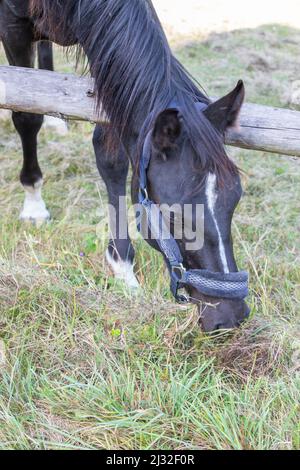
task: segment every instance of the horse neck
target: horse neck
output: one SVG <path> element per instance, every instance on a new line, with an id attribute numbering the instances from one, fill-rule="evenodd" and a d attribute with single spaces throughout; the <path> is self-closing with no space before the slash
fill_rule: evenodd
<path id="1" fill-rule="evenodd" d="M 95 81 L 95 89 L 98 102 L 107 115 L 111 123 L 111 141 L 115 135 L 125 139 L 144 128 L 145 132 L 159 112 L 166 108 L 176 92 L 188 95 L 191 102 L 200 97 L 200 93 L 183 68 L 173 56 L 163 30 L 150 0 L 92 0 L 81 2 L 77 0 L 69 0 L 65 3 L 58 0 L 31 0 L 36 9 L 34 10 L 39 24 L 47 28 L 49 35 L 60 42 L 76 40 L 81 46 L 89 60 L 91 72 Z"/>
<path id="2" fill-rule="evenodd" d="M 154 12 L 152 4 L 147 1 L 133 0 L 116 0 L 109 2 L 103 2 L 99 0 L 91 0 L 89 5 L 85 5 L 86 11 L 81 11 L 83 20 L 79 21 L 74 17 L 73 24 L 79 41 L 89 59 L 92 74 L 95 80 L 95 89 L 99 102 L 108 116 L 115 130 L 120 136 L 140 131 L 146 121 L 151 121 L 151 117 L 163 110 L 168 104 L 176 92 L 175 82 L 179 82 L 179 87 L 194 89 L 191 81 L 182 73 L 178 73 L 180 66 L 173 57 L 168 43 L 158 19 Z"/>

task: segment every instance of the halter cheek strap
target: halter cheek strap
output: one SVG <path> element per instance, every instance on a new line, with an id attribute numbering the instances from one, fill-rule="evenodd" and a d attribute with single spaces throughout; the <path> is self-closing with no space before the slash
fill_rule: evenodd
<path id="1" fill-rule="evenodd" d="M 139 202 L 142 209 L 141 213 L 145 215 L 148 231 L 152 239 L 156 241 L 160 250 L 164 256 L 170 273 L 171 281 L 170 289 L 175 298 L 179 302 L 189 302 L 188 296 L 179 294 L 179 290 L 186 287 L 192 287 L 202 294 L 217 298 L 237 300 L 241 300 L 247 297 L 248 293 L 248 273 L 244 271 L 229 273 L 218 273 L 200 269 L 186 270 L 183 264 L 183 259 L 178 245 L 166 224 L 161 211 L 157 204 L 149 199 L 147 188 L 147 173 L 151 158 L 151 149 L 152 131 L 150 131 L 147 136 L 144 143 L 142 155 L 140 161 L 140 175 Z M 196 103 L 197 108 L 202 112 L 207 106 L 202 103 Z M 169 105 L 168 109 L 179 109 L 174 101 Z M 141 223 L 137 228 L 142 231 Z"/>

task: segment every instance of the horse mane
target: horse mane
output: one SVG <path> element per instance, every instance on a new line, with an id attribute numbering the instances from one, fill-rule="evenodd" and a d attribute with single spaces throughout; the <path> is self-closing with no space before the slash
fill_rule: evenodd
<path id="1" fill-rule="evenodd" d="M 119 146 L 121 140 L 125 141 L 137 129 L 140 133 L 140 142 L 144 139 L 159 113 L 167 107 L 171 100 L 175 98 L 180 108 L 186 131 L 196 154 L 202 170 L 214 172 L 223 179 L 226 175 L 237 171 L 235 166 L 226 154 L 222 136 L 205 117 L 202 113 L 197 112 L 194 102 L 199 101 L 209 105 L 209 99 L 196 85 L 186 70 L 173 55 L 151 0 L 30 0 L 31 13 L 34 17 L 39 29 L 45 29 L 55 37 L 55 32 L 59 30 L 76 37 L 78 43 L 88 58 L 91 73 L 95 80 L 95 90 L 98 106 L 104 110 L 110 120 L 110 131 L 109 140 Z"/>

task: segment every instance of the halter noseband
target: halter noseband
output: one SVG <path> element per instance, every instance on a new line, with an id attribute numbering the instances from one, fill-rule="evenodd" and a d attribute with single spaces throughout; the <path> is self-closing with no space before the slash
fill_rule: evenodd
<path id="1" fill-rule="evenodd" d="M 248 296 L 248 273 L 244 271 L 228 273 L 212 272 L 206 270 L 198 269 L 186 270 L 183 264 L 183 259 L 178 245 L 166 224 L 162 213 L 157 204 L 149 199 L 147 188 L 147 172 L 151 158 L 151 145 L 152 131 L 150 131 L 146 137 L 140 162 L 139 199 L 139 203 L 142 209 L 142 213 L 146 215 L 147 226 L 151 234 L 151 238 L 155 240 L 164 256 L 170 273 L 171 281 L 170 289 L 173 295 L 178 302 L 183 303 L 189 302 L 189 298 L 185 295 L 179 294 L 179 290 L 188 286 L 195 288 L 200 293 L 209 296 L 217 298 L 236 300 L 242 300 Z M 196 103 L 197 108 L 202 112 L 207 106 L 203 103 Z M 168 109 L 179 109 L 173 100 Z M 141 223 L 138 228 L 141 232 Z"/>

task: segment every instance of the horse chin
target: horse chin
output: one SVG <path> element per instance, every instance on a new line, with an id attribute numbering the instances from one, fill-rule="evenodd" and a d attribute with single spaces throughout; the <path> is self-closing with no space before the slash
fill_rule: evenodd
<path id="1" fill-rule="evenodd" d="M 206 297 L 205 301 L 202 297 L 201 301 L 197 302 L 199 314 L 199 322 L 204 332 L 211 333 L 231 330 L 240 327 L 245 320 L 249 317 L 250 310 L 245 301 L 222 299 L 214 299 Z"/>

